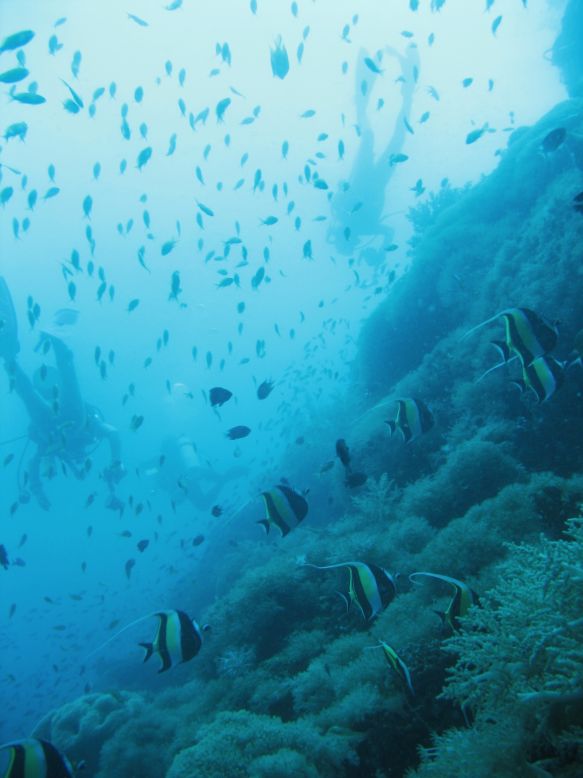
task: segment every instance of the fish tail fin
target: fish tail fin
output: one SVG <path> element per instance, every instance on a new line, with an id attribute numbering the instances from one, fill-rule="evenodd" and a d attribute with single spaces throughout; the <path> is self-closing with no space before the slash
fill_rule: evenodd
<path id="1" fill-rule="evenodd" d="M 491 344 L 500 354 L 504 363 L 508 362 L 510 359 L 510 349 L 508 345 L 505 341 L 493 340 Z"/>
<path id="2" fill-rule="evenodd" d="M 394 420 L 388 420 L 390 421 L 385 421 L 389 428 L 391 438 L 394 433 L 395 433 L 396 429 L 396 424 Z"/>
<path id="3" fill-rule="evenodd" d="M 476 325 L 469 330 L 462 336 L 461 341 L 465 340 L 468 336 L 472 334 L 479 329 L 488 324 L 493 322 L 498 319 L 501 313 L 497 313 L 496 315 Z"/>
<path id="4" fill-rule="evenodd" d="M 268 519 L 264 519 L 257 521 L 257 523 L 263 526 L 267 535 L 270 531 L 270 523 Z"/>
<path id="5" fill-rule="evenodd" d="M 149 642 L 142 643 L 138 643 L 140 647 L 144 648 L 145 652 L 144 659 L 143 658 L 144 663 L 153 655 L 154 649 L 153 643 Z"/>
<path id="6" fill-rule="evenodd" d="M 525 392 L 527 387 L 526 382 L 522 379 L 514 379 L 510 381 L 510 383 L 518 388 L 521 393 L 521 394 Z"/>

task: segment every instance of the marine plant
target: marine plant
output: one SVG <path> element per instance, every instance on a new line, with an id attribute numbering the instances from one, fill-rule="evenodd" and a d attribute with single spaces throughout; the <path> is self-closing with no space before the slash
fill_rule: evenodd
<path id="1" fill-rule="evenodd" d="M 543 537 L 536 543 L 509 546 L 507 559 L 497 567 L 497 582 L 482 598 L 482 607 L 471 609 L 464 620 L 464 631 L 446 641 L 445 650 L 457 657 L 441 696 L 462 706 L 471 722 L 467 728 L 448 731 L 435 738 L 434 747 L 421 749 L 422 764 L 417 771 L 409 773 L 411 778 L 471 776 L 569 776 L 581 773 L 583 762 L 583 740 L 581 726 L 583 701 L 583 518 L 567 521 L 567 538 L 552 541 Z"/>

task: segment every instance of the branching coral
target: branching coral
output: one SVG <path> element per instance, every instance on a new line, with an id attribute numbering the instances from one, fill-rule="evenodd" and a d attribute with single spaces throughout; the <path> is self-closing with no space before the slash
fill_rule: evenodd
<path id="1" fill-rule="evenodd" d="M 356 758 L 352 744 L 357 740 L 356 736 L 346 732 L 329 732 L 322 735 L 309 719 L 285 724 L 278 718 L 254 714 L 246 711 L 220 713 L 210 724 L 201 728 L 197 737 L 197 742 L 177 755 L 166 778 L 189 778 L 196 775 L 200 778 L 246 778 L 250 776 L 269 776 L 273 778 L 295 778 L 299 775 L 310 777 L 320 776 L 324 778 L 337 775 L 339 769 L 344 762 L 354 762 Z"/>
<path id="2" fill-rule="evenodd" d="M 455 776 L 464 774 L 453 769 L 454 751 L 480 753 L 485 775 L 570 775 L 563 762 L 566 751 L 572 762 L 574 750 L 581 745 L 580 731 L 576 729 L 583 713 L 583 531 L 583 519 L 571 519 L 568 523 L 569 540 L 552 541 L 542 537 L 537 544 L 512 546 L 507 560 L 499 566 L 497 585 L 482 599 L 482 608 L 472 608 L 464 622 L 464 631 L 448 640 L 445 649 L 458 657 L 442 696 L 455 701 L 475 715 L 475 723 L 468 730 L 448 733 L 436 740 L 436 750 L 423 752 L 423 764 L 416 776 Z M 513 741 L 505 747 L 505 761 L 512 755 L 512 764 L 500 765 L 500 741 L 495 737 Z M 583 769 L 583 752 L 579 752 L 579 770 Z"/>

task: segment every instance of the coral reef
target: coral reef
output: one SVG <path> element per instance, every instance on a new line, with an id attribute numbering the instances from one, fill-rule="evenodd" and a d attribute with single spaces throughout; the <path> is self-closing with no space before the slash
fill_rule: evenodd
<path id="1" fill-rule="evenodd" d="M 359 384 L 378 401 L 346 432 L 370 478 L 351 500 L 343 486 L 334 486 L 336 503 L 311 494 L 309 518 L 284 539 L 244 540 L 229 547 L 218 570 L 201 568 L 200 580 L 214 580 L 214 597 L 198 617 L 213 626 L 198 657 L 169 680 L 165 691 L 88 695 L 54 712 L 39 729 L 63 751 L 88 761 L 87 776 L 189 777 L 400 776 L 422 760 L 414 776 L 574 776 L 582 772 L 583 625 L 581 619 L 583 530 L 574 517 L 583 498 L 583 447 L 581 439 L 583 377 L 574 367 L 562 388 L 547 404 L 535 405 L 509 385 L 513 365 L 475 382 L 496 360 L 485 334 L 461 341 L 464 331 L 508 306 L 524 305 L 561 320 L 557 357 L 566 357 L 581 326 L 580 284 L 583 219 L 569 207 L 572 192 L 580 190 L 582 102 L 573 99 L 557 107 L 533 127 L 516 131 L 496 171 L 473 188 L 457 192 L 446 187 L 411 217 L 417 231 L 413 242 L 415 262 L 365 326 L 359 360 Z M 321 574 L 301 564 L 331 564 L 357 559 L 384 567 L 397 577 L 398 596 L 371 623 L 354 611 L 347 612 L 336 591 L 347 586 L 343 570 Z M 408 573 L 424 570 L 461 579 L 478 592 L 482 606 L 471 608 L 457 636 L 434 615 L 446 609 L 452 593 L 437 583 L 410 584 Z M 388 436 L 385 423 L 399 397 L 423 397 L 436 419 L 435 427 L 409 444 Z M 391 644 L 410 670 L 416 695 L 412 698 L 382 656 L 379 639 Z M 539 152 L 541 140 L 555 126 L 567 126 L 567 140 L 551 161 Z M 491 337 L 500 337 L 501 326 L 493 323 Z M 549 241 L 560 219 L 561 234 Z M 190 598 L 190 581 L 182 593 Z"/>
<path id="2" fill-rule="evenodd" d="M 452 667 L 442 696 L 454 701 L 473 714 L 471 727 L 451 731 L 435 739 L 434 748 L 422 750 L 423 765 L 411 777 L 499 776 L 538 775 L 568 776 L 580 773 L 583 743 L 581 726 L 583 703 L 583 519 L 571 519 L 568 523 L 569 540 L 551 541 L 542 537 L 536 545 L 511 546 L 508 557 L 497 569 L 497 583 L 482 600 L 482 607 L 471 609 L 464 622 L 464 631 L 448 640 L 445 649 L 457 656 L 456 664 Z"/>

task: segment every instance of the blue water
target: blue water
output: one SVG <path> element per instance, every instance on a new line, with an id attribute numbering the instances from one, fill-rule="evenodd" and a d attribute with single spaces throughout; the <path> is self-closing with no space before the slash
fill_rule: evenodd
<path id="1" fill-rule="evenodd" d="M 0 573 L 1 743 L 39 733 L 87 764 L 86 775 L 375 775 L 402 775 L 438 725 L 423 703 L 413 706 L 379 661 L 378 688 L 363 669 L 369 702 L 362 704 L 354 649 L 341 649 L 350 634 L 368 648 L 386 634 L 332 598 L 343 581 L 303 572 L 297 563 L 333 564 L 357 558 L 392 568 L 403 580 L 422 563 L 454 576 L 443 559 L 415 555 L 453 519 L 540 470 L 568 479 L 580 461 L 580 376 L 575 365 L 562 393 L 533 410 L 503 383 L 472 382 L 495 361 L 483 332 L 452 357 L 463 331 L 511 306 L 525 306 L 562 323 L 557 357 L 571 360 L 574 338 L 583 325 L 571 266 L 559 265 L 546 306 L 542 273 L 552 273 L 552 256 L 536 259 L 562 233 L 532 229 L 532 275 L 496 255 L 501 244 L 510 258 L 524 225 L 546 219 L 535 194 L 570 184 L 565 203 L 556 210 L 574 220 L 562 240 L 581 238 L 571 201 L 582 187 L 576 98 L 517 147 L 518 127 L 531 127 L 568 96 L 564 80 L 548 54 L 560 30 L 564 2 L 378 2 L 247 0 L 170 3 L 143 0 L 130 9 L 112 0 L 90 3 L 25 0 L 0 4 L 1 36 L 31 29 L 33 40 L 0 53 L 0 75 L 20 66 L 29 73 L 16 83 L 2 83 L 0 174 L 0 270 L 16 309 L 19 367 L 27 377 L 56 365 L 52 337 L 66 344 L 80 392 L 121 447 L 119 461 L 103 432 L 84 440 L 76 468 L 59 459 L 69 427 L 39 468 L 45 508 L 29 479 L 36 445 L 8 358 L 0 382 L 0 538 L 10 562 Z M 156 619 L 146 619 L 102 646 L 116 631 L 151 613 L 174 608 L 209 626 L 199 656 L 158 677 L 156 657 L 144 666 L 136 643 L 154 639 Z M 309 501 L 309 516 L 285 538 L 256 524 L 265 515 L 260 495 L 283 480 Z M 435 428 L 407 444 L 387 433 L 396 397 L 423 396 L 435 417 Z M 420 635 L 397 631 L 393 638 L 418 672 L 427 698 L 436 699 L 443 678 L 424 677 L 415 652 L 441 639 L 437 620 Z M 483 449 L 486 486 L 455 471 L 458 450 L 481 438 L 509 459 L 494 462 Z M 208 737 L 210 756 L 183 757 L 206 725 L 246 740 L 264 726 L 252 756 Z M 379 720 L 392 730 L 401 717 L 431 722 L 409 733 L 408 755 L 393 758 L 380 748 Z M 350 444 L 353 468 L 369 478 L 352 489 L 334 448 L 339 437 Z M 377 515 L 389 502 L 404 526 L 389 550 Z M 494 586 L 486 558 L 461 571 L 484 591 Z M 541 430 L 559 430 L 556 457 L 536 460 Z M 546 154 L 540 141 L 557 126 L 568 126 L 565 145 Z M 515 187 L 529 191 L 501 215 L 495 208 Z M 211 406 L 209 391 L 216 386 L 233 393 L 223 405 Z M 319 682 L 302 676 L 317 660 L 326 671 Z M 337 705 L 315 688 L 333 678 Z M 238 773 L 211 752 L 232 749 Z M 448 707 L 444 727 L 465 725 Z M 160 725 L 162 733 L 143 740 L 139 730 Z M 241 425 L 249 434 L 233 440 L 226 433 Z M 46 98 L 38 106 L 17 98 L 21 94 Z M 568 512 L 576 515 L 577 491 L 572 487 Z M 504 337 L 500 323 L 491 325 L 491 339 Z M 263 381 L 274 385 L 265 398 L 257 395 Z M 299 725 L 326 741 L 317 747 Z M 501 540 L 532 539 L 525 531 Z M 119 718 L 107 725 L 107 704 Z"/>

